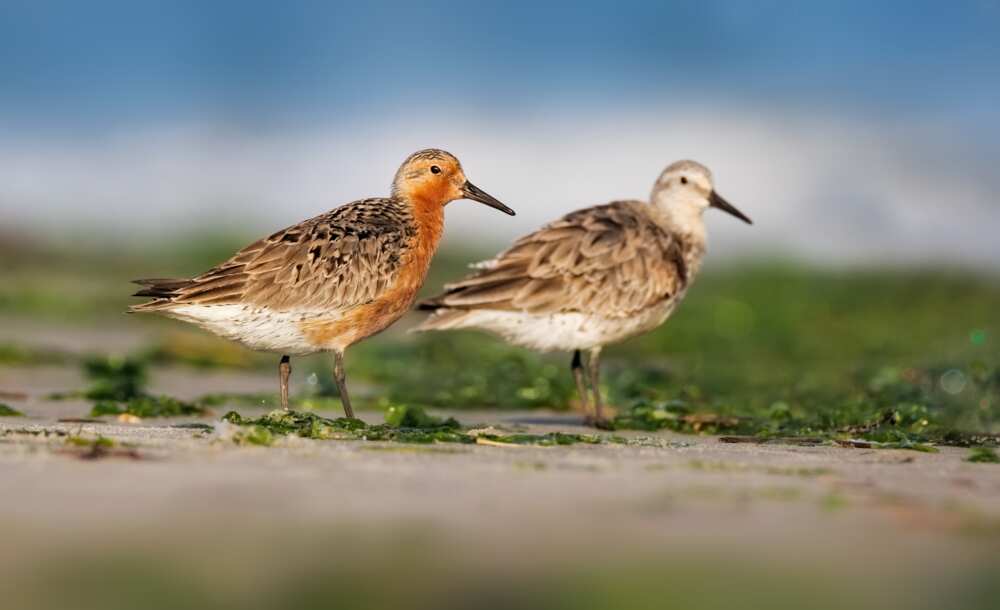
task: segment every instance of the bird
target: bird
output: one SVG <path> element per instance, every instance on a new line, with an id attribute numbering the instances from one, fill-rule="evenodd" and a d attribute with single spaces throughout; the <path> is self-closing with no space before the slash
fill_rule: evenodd
<path id="1" fill-rule="evenodd" d="M 599 382 L 600 353 L 604 347 L 650 331 L 667 320 L 684 297 L 700 269 L 706 249 L 706 229 L 702 215 L 707 208 L 718 208 L 751 225 L 753 221 L 716 192 L 712 174 L 705 165 L 684 159 L 667 166 L 655 181 L 649 201 L 623 200 L 576 210 L 521 238 L 490 260 L 472 265 L 474 272 L 459 281 L 445 285 L 443 293 L 419 303 L 417 308 L 431 313 L 414 331 L 477 329 L 493 333 L 513 344 L 540 351 L 572 351 L 571 370 L 586 417 L 586 424 L 609 428 L 611 422 L 604 417 Z M 593 415 L 589 413 L 584 376 L 583 351 L 589 352 L 586 367 L 594 403 Z"/>
<path id="2" fill-rule="evenodd" d="M 281 354 L 278 370 L 281 407 L 288 410 L 290 357 L 321 352 L 333 352 L 333 373 L 346 417 L 355 418 L 346 383 L 344 355 L 348 347 L 389 327 L 412 307 L 442 236 L 445 204 L 458 199 L 475 200 L 514 217 L 515 211 L 467 180 L 458 158 L 441 149 L 424 149 L 408 156 L 396 172 L 389 197 L 359 199 L 281 230 L 247 246 L 222 263 L 193 278 L 135 280 L 142 288 L 133 295 L 152 299 L 130 307 L 128 313 L 153 312 L 190 323 L 255 350 Z"/>

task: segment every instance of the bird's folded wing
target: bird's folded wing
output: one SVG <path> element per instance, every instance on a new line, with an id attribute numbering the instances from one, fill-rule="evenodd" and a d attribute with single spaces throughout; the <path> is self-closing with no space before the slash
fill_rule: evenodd
<path id="1" fill-rule="evenodd" d="M 346 206 L 275 233 L 248 246 L 229 259 L 176 290 L 170 300 L 175 303 L 214 304 L 242 303 L 282 310 L 344 309 L 370 302 L 391 286 L 397 277 L 409 235 L 407 226 L 392 209 L 389 201 L 382 205 L 375 200 L 364 200 Z"/>
<path id="2" fill-rule="evenodd" d="M 682 290 L 687 281 L 683 253 L 678 242 L 640 210 L 641 202 L 616 202 L 574 212 L 520 239 L 509 249 L 479 266 L 478 271 L 458 282 L 445 286 L 445 293 L 421 304 L 424 309 L 446 308 L 510 310 L 540 313 L 580 312 L 607 317 L 626 317 L 672 297 Z"/>

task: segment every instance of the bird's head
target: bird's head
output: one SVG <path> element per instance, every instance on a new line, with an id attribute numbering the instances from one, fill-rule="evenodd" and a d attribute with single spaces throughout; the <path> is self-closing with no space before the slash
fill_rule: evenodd
<path id="1" fill-rule="evenodd" d="M 452 201 L 459 199 L 468 199 L 477 201 L 513 216 L 515 212 L 495 198 L 469 182 L 458 159 L 450 153 L 437 149 L 425 149 L 410 155 L 402 164 L 396 174 L 392 189 L 392 196 L 414 203 L 426 206 L 443 206 Z"/>
<path id="2" fill-rule="evenodd" d="M 651 200 L 654 205 L 668 215 L 681 221 L 698 217 L 707 209 L 711 207 L 720 209 L 742 220 L 748 224 L 753 224 L 750 219 L 716 192 L 711 172 L 708 168 L 694 161 L 684 160 L 669 165 L 662 173 L 654 185 Z"/>

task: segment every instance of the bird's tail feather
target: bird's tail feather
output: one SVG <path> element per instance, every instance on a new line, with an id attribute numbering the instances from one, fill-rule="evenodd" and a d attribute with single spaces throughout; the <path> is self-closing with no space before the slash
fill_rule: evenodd
<path id="1" fill-rule="evenodd" d="M 128 313 L 158 311 L 168 308 L 173 303 L 173 299 L 177 296 L 178 291 L 191 285 L 192 280 L 185 278 L 151 278 L 134 280 L 133 283 L 144 287 L 132 295 L 142 297 L 151 297 L 152 301 L 128 307 Z"/>
<path id="2" fill-rule="evenodd" d="M 470 312 L 466 310 L 445 308 L 436 309 L 435 311 L 410 332 L 423 332 L 435 330 L 447 330 L 463 328 Z M 421 309 L 430 309 L 421 304 Z"/>

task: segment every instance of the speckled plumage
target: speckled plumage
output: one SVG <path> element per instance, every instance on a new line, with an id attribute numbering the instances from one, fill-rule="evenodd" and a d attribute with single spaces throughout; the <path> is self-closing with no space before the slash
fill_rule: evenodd
<path id="1" fill-rule="evenodd" d="M 223 263 L 196 277 L 185 280 L 140 280 L 147 287 L 135 295 L 153 297 L 153 301 L 133 307 L 131 311 L 155 311 L 198 323 L 215 332 L 243 342 L 252 348 L 300 354 L 323 350 L 329 346 L 295 340 L 295 346 L 268 345 L 269 339 L 253 329 L 267 325 L 261 318 L 276 315 L 271 325 L 278 327 L 325 319 L 338 319 L 355 308 L 374 302 L 398 284 L 401 273 L 413 259 L 420 231 L 408 206 L 401 201 L 389 198 L 369 198 L 350 203 L 277 232 L 248 246 Z M 408 271 L 412 275 L 424 276 L 425 268 Z M 233 328 L 220 329 L 226 322 Z"/>
<path id="2" fill-rule="evenodd" d="M 287 367 L 288 355 L 332 350 L 339 360 L 349 346 L 388 327 L 411 307 L 442 236 L 444 206 L 453 199 L 471 198 L 511 214 L 511 210 L 467 181 L 458 159 L 443 150 L 429 149 L 410 155 L 396 173 L 390 197 L 361 199 L 281 230 L 242 249 L 225 262 L 191 279 L 138 279 L 143 288 L 135 296 L 151 297 L 151 301 L 131 307 L 129 312 L 154 312 L 197 324 L 207 330 L 255 349 L 284 353 L 283 366 Z M 283 399 L 287 391 L 287 371 L 282 371 Z"/>
<path id="3" fill-rule="evenodd" d="M 702 213 L 708 206 L 720 207 L 750 222 L 714 192 L 710 171 L 694 161 L 682 161 L 669 166 L 655 183 L 651 202 L 620 201 L 575 211 L 516 241 L 510 248 L 478 266 L 476 271 L 460 281 L 446 286 L 442 294 L 419 304 L 432 313 L 417 330 L 476 328 L 492 332 L 515 344 L 538 350 L 590 350 L 593 363 L 602 347 L 650 331 L 664 322 L 679 304 L 699 270 L 706 245 Z M 574 373 L 581 357 L 575 354 Z M 596 381 L 596 363 L 590 374 Z M 601 404 L 595 387 L 595 402 Z"/>
<path id="4" fill-rule="evenodd" d="M 479 270 L 459 282 L 447 285 L 443 294 L 420 305 L 444 314 L 446 310 L 514 312 L 542 316 L 576 313 L 596 319 L 619 320 L 630 318 L 680 296 L 688 282 L 688 263 L 684 258 L 685 244 L 654 221 L 646 209 L 649 205 L 638 201 L 622 201 L 573 212 L 516 241 L 514 245 L 491 260 L 479 265 Z M 592 345 L 568 345 L 562 349 L 584 348 Z M 424 326 L 431 327 L 439 322 L 432 318 Z"/>

